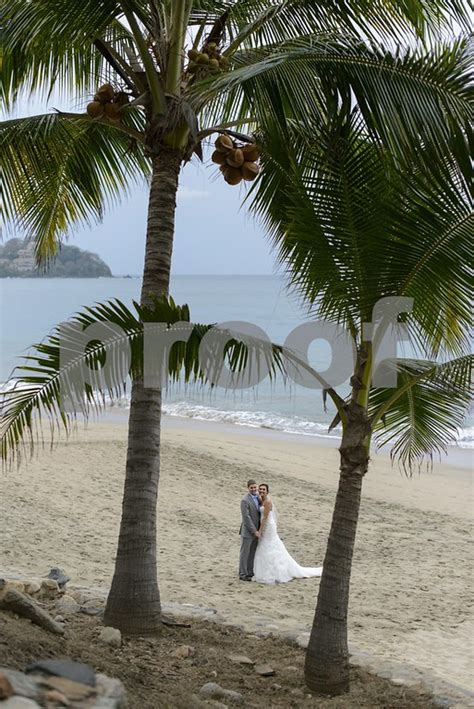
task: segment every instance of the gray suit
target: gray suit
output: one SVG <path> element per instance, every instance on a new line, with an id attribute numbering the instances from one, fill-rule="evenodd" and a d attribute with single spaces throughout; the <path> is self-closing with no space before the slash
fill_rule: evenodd
<path id="1" fill-rule="evenodd" d="M 260 510 L 256 507 L 254 499 L 249 493 L 241 500 L 241 511 L 242 521 L 240 529 L 241 541 L 239 572 L 239 577 L 243 579 L 252 577 L 254 573 L 253 568 L 255 553 L 257 548 L 258 540 L 254 533 L 260 529 Z"/>

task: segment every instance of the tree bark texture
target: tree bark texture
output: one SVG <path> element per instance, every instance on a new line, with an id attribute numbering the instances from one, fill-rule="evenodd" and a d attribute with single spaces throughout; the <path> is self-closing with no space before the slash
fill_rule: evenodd
<path id="1" fill-rule="evenodd" d="M 125 483 L 122 507 L 122 515 L 114 575 L 104 615 L 104 624 L 116 627 L 126 634 L 141 635 L 155 634 L 161 627 L 161 607 L 157 576 L 157 500 L 160 466 L 161 389 L 144 388 L 141 379 L 135 378 L 132 384 Z M 149 201 L 145 261 L 141 300 L 142 305 L 151 305 L 153 296 L 167 295 L 169 287 L 178 182 L 182 159 L 181 151 L 163 147 L 154 159 Z"/>

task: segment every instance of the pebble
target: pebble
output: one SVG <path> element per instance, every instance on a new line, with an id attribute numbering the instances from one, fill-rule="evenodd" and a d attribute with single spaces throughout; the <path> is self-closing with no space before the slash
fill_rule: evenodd
<path id="1" fill-rule="evenodd" d="M 99 636 L 99 640 L 104 643 L 112 647 L 120 647 L 122 642 L 120 630 L 110 627 L 105 627 L 101 629 Z"/>
<path id="2" fill-rule="evenodd" d="M 64 617 L 62 615 L 58 615 L 54 617 L 55 622 L 62 623 L 66 622 L 65 621 Z"/>
<path id="3" fill-rule="evenodd" d="M 171 656 L 180 659 L 185 659 L 195 654 L 195 649 L 193 646 L 185 645 L 179 645 L 173 652 L 172 650 Z"/>
<path id="4" fill-rule="evenodd" d="M 43 579 L 41 583 L 41 591 L 43 595 L 52 596 L 59 595 L 60 590 L 57 581 L 50 579 Z"/>
<path id="5" fill-rule="evenodd" d="M 35 581 L 30 581 L 25 583 L 25 592 L 29 595 L 33 595 L 39 592 L 41 588 L 41 584 Z"/>
<path id="6" fill-rule="evenodd" d="M 225 689 L 216 683 L 210 682 L 202 686 L 199 692 L 201 696 L 211 698 L 227 700 L 237 704 L 243 704 L 244 700 L 243 695 L 232 690 Z"/>
<path id="7" fill-rule="evenodd" d="M 245 655 L 241 655 L 231 654 L 232 655 L 228 655 L 228 659 L 235 663 L 245 665 L 250 665 L 252 666 L 256 663 Z"/>
<path id="8" fill-rule="evenodd" d="M 60 614 L 65 615 L 71 615 L 77 613 L 81 610 L 81 607 L 71 595 L 65 594 L 57 601 L 55 605 L 56 609 Z"/>
<path id="9" fill-rule="evenodd" d="M 40 709 L 40 705 L 34 701 L 30 699 L 18 696 L 14 696 L 2 702 L 2 709 Z"/>
<path id="10" fill-rule="evenodd" d="M 296 639 L 296 644 L 300 647 L 304 649 L 308 648 L 310 634 L 308 633 L 301 633 Z"/>
<path id="11" fill-rule="evenodd" d="M 47 576 L 48 579 L 51 579 L 56 581 L 60 587 L 63 587 L 71 578 L 61 569 L 57 567 L 53 567 Z"/>
<path id="12" fill-rule="evenodd" d="M 302 689 L 298 688 L 295 688 L 289 691 L 292 696 L 299 697 L 304 697 L 304 692 Z"/>
<path id="13" fill-rule="evenodd" d="M 262 664 L 264 665 L 259 665 L 255 666 L 255 672 L 261 676 L 266 677 L 273 676 L 275 675 L 275 671 L 271 666 L 267 664 Z"/>

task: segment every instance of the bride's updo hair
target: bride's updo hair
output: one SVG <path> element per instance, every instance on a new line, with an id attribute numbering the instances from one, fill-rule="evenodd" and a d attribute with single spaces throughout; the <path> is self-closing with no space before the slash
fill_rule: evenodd
<path id="1" fill-rule="evenodd" d="M 266 488 L 267 493 L 269 493 L 269 485 L 265 483 L 260 483 L 259 487 L 262 486 Z"/>

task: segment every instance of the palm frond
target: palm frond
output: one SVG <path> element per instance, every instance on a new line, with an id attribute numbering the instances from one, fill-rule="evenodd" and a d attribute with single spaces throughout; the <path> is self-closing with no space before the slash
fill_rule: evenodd
<path id="1" fill-rule="evenodd" d="M 378 263 L 379 286 L 382 293 L 391 290 L 399 295 L 413 297 L 413 314 L 408 320 L 412 341 L 430 356 L 436 356 L 442 351 L 458 355 L 466 350 L 468 333 L 472 325 L 471 301 L 474 284 L 472 265 L 472 242 L 474 234 L 474 213 L 470 187 L 449 154 L 441 164 L 430 156 L 429 150 L 425 162 L 430 168 L 417 168 L 400 175 L 397 201 L 387 207 L 387 216 L 392 222 L 391 238 L 385 242 L 382 261 Z"/>
<path id="2" fill-rule="evenodd" d="M 108 402 L 112 402 L 123 396 L 128 376 L 156 378 L 162 388 L 182 377 L 185 382 L 198 381 L 203 385 L 214 386 L 226 368 L 231 374 L 229 387 L 243 385 L 241 378 L 268 373 L 272 378 L 278 372 L 285 374 L 285 364 L 282 348 L 254 337 L 242 337 L 235 331 L 219 330 L 216 350 L 210 344 L 205 366 L 200 363 L 203 356 L 200 347 L 204 337 L 214 326 L 191 324 L 188 306 L 176 306 L 172 298 L 155 299 L 152 308 L 134 303 L 133 311 L 117 300 L 87 307 L 59 327 L 42 343 L 35 345 L 33 353 L 27 356 L 25 364 L 16 368 L 2 395 L 0 439 L 1 458 L 9 464 L 28 452 L 32 453 L 36 444 L 42 441 L 42 422 L 44 416 L 49 421 L 52 439 L 62 429 L 69 434 L 79 414 L 86 418 L 92 413 L 100 413 Z M 144 370 L 144 330 L 154 343 L 161 343 L 163 359 L 148 358 L 150 370 Z M 166 344 L 165 331 L 177 323 L 186 332 L 184 340 Z"/>
<path id="3" fill-rule="evenodd" d="M 226 105 L 228 114 L 218 116 L 223 121 L 242 117 L 243 99 L 251 114 L 258 117 L 264 129 L 265 117 L 269 117 L 268 94 L 278 93 L 285 106 L 287 119 L 292 117 L 302 122 L 314 117 L 315 111 L 324 112 L 328 98 L 341 102 L 346 97 L 358 106 L 368 129 L 377 136 L 402 160 L 407 154 L 416 155 L 420 144 L 432 146 L 440 155 L 456 148 L 460 126 L 468 127 L 472 110 L 472 63 L 466 41 L 459 41 L 450 46 L 441 46 L 430 52 L 418 49 L 392 53 L 383 48 L 363 44 L 358 37 L 325 34 L 284 43 L 240 51 L 234 54 L 232 71 L 212 79 L 195 83 L 190 90 L 198 111 L 207 103 L 210 123 L 216 123 L 216 114 L 212 115 L 212 106 L 219 112 L 222 108 L 222 93 L 229 95 Z M 466 148 L 461 144 L 458 148 L 464 156 Z"/>
<path id="4" fill-rule="evenodd" d="M 3 4 L 2 33 L 4 57 L 2 68 L 3 95 L 6 105 L 10 107 L 21 94 L 40 91 L 49 96 L 54 89 L 84 94 L 93 92 L 98 80 L 102 83 L 112 77 L 110 69 L 94 45 L 94 39 L 102 38 L 116 46 L 127 40 L 124 29 L 113 22 L 121 12 L 119 3 L 114 0 L 86 0 L 82 2 L 63 0 L 44 0 L 32 3 L 15 0 L 7 0 Z"/>
<path id="5" fill-rule="evenodd" d="M 398 40 L 410 34 L 421 37 L 437 35 L 444 28 L 449 28 L 454 21 L 465 31 L 469 31 L 470 23 L 469 10 L 461 0 L 438 0 L 434 2 L 400 2 L 396 0 L 347 0 L 341 3 L 330 0 L 284 0 L 270 7 L 266 0 L 234 0 L 226 3 L 217 3 L 220 13 L 229 12 L 226 28 L 232 42 L 245 42 L 250 46 L 280 42 L 291 37 L 296 38 L 314 31 L 338 31 L 356 33 L 365 37 L 379 40 L 383 37 Z"/>
<path id="6" fill-rule="evenodd" d="M 378 446 L 390 446 L 392 458 L 399 461 L 405 471 L 410 473 L 425 461 L 432 462 L 433 455 L 447 453 L 447 446 L 455 443 L 472 401 L 472 375 L 473 355 L 467 355 L 442 363 L 420 360 L 402 360 L 388 361 L 383 365 L 396 371 L 398 378 L 398 389 L 374 389 L 370 392 L 369 405 L 369 414 L 375 419 L 375 438 Z"/>
<path id="7" fill-rule="evenodd" d="M 141 142 L 130 135 L 141 135 L 137 129 L 142 119 L 139 111 L 128 110 L 124 122 L 131 132 L 103 122 L 91 121 L 88 117 L 69 119 L 57 114 L 6 121 L 0 124 L 0 138 L 1 168 L 4 175 L 5 215 L 35 241 L 38 262 L 46 261 L 54 255 L 61 240 L 75 224 L 100 219 L 107 204 L 115 201 L 127 186 L 142 180 L 149 174 L 150 166 Z"/>
<path id="8" fill-rule="evenodd" d="M 431 357 L 444 350 L 456 355 L 465 350 L 466 333 L 471 325 L 470 304 L 473 284 L 471 251 L 474 217 L 468 187 L 450 155 L 438 166 L 430 153 L 419 162 L 431 164 L 430 171 L 414 166 L 399 168 L 381 144 L 367 137 L 363 120 L 354 112 L 348 122 L 337 110 L 324 124 L 314 121 L 310 137 L 291 124 L 284 136 L 279 125 L 268 121 L 263 140 L 262 175 L 251 193 L 253 210 L 262 220 L 277 252 L 279 260 L 287 269 L 289 281 L 314 313 L 347 325 L 355 338 L 363 321 L 371 322 L 374 305 L 383 297 L 406 296 L 414 298 L 413 312 L 408 319 L 414 343 Z"/>

